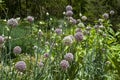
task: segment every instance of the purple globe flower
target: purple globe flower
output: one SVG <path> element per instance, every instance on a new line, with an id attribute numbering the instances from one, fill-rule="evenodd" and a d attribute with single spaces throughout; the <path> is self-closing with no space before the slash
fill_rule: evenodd
<path id="1" fill-rule="evenodd" d="M 73 61 L 74 56 L 73 55 L 72 53 L 67 53 L 64 57 L 64 59 L 70 62 Z"/>
<path id="2" fill-rule="evenodd" d="M 58 35 L 62 34 L 62 29 L 58 28 L 56 30 L 55 28 L 55 33 Z"/>
<path id="3" fill-rule="evenodd" d="M 69 62 L 65 60 L 63 60 L 60 62 L 60 66 L 63 70 L 67 70 L 67 69 L 69 66 Z"/>
<path id="4" fill-rule="evenodd" d="M 74 38 L 78 41 L 82 41 L 83 39 L 83 33 L 81 32 L 77 32 L 74 37 L 76 37 Z"/>
<path id="5" fill-rule="evenodd" d="M 32 16 L 28 16 L 27 19 L 29 22 L 33 22 L 34 21 L 34 17 Z"/>
<path id="6" fill-rule="evenodd" d="M 73 14 L 73 12 L 71 11 L 67 11 L 66 14 L 66 16 L 71 17 Z"/>
<path id="7" fill-rule="evenodd" d="M 7 25 L 11 26 L 12 27 L 16 27 L 18 25 L 18 21 L 16 19 L 12 18 L 7 21 Z"/>
<path id="8" fill-rule="evenodd" d="M 104 13 L 103 16 L 106 20 L 107 19 L 109 18 L 109 14 L 108 13 Z"/>
<path id="9" fill-rule="evenodd" d="M 70 5 L 66 6 L 66 11 L 72 11 L 72 7 L 73 6 Z"/>
<path id="10" fill-rule="evenodd" d="M 20 46 L 16 46 L 15 48 L 14 46 L 13 53 L 15 54 L 19 54 L 23 51 L 22 50 Z"/>
<path id="11" fill-rule="evenodd" d="M 15 67 L 18 71 L 23 72 L 26 70 L 26 63 L 23 61 L 18 61 L 15 65 Z"/>
<path id="12" fill-rule="evenodd" d="M 0 36 L 0 44 L 3 44 L 4 42 L 4 37 Z"/>

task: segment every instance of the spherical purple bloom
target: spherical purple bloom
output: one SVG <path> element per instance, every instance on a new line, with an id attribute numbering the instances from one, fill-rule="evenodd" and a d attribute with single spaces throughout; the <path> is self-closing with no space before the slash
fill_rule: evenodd
<path id="1" fill-rule="evenodd" d="M 66 6 L 66 11 L 72 11 L 72 7 L 73 6 L 70 5 Z"/>
<path id="2" fill-rule="evenodd" d="M 69 66 L 69 62 L 65 60 L 62 60 L 60 63 L 60 65 L 63 70 L 67 70 L 67 69 Z"/>
<path id="3" fill-rule="evenodd" d="M 16 46 L 15 48 L 14 46 L 13 53 L 15 54 L 19 54 L 23 51 L 22 50 L 20 46 Z"/>
<path id="4" fill-rule="evenodd" d="M 81 32 L 77 32 L 74 37 L 76 37 L 74 38 L 78 41 L 82 41 L 83 39 L 83 33 Z"/>
<path id="5" fill-rule="evenodd" d="M 107 19 L 109 18 L 109 14 L 108 13 L 104 13 L 103 16 L 106 20 Z"/>
<path id="6" fill-rule="evenodd" d="M 4 42 L 4 37 L 0 36 L 0 44 L 3 44 Z"/>
<path id="7" fill-rule="evenodd" d="M 11 26 L 12 27 L 16 27 L 18 25 L 18 21 L 16 19 L 12 18 L 7 21 L 7 25 Z"/>
<path id="8" fill-rule="evenodd" d="M 114 15 L 115 14 L 114 10 L 111 10 L 110 13 L 110 15 Z"/>
<path id="9" fill-rule="evenodd" d="M 73 12 L 71 11 L 67 11 L 66 14 L 66 16 L 71 17 L 73 14 Z"/>
<path id="10" fill-rule="evenodd" d="M 58 28 L 56 29 L 55 30 L 56 34 L 58 35 L 62 34 L 62 29 Z"/>
<path id="11" fill-rule="evenodd" d="M 26 70 L 26 63 L 23 61 L 18 61 L 15 65 L 15 67 L 18 71 L 23 72 Z"/>
<path id="12" fill-rule="evenodd" d="M 73 55 L 72 53 L 67 53 L 64 57 L 65 60 L 69 61 L 73 61 L 74 56 Z"/>
<path id="13" fill-rule="evenodd" d="M 28 16 L 27 19 L 29 22 L 33 22 L 34 21 L 34 17 L 32 16 Z"/>

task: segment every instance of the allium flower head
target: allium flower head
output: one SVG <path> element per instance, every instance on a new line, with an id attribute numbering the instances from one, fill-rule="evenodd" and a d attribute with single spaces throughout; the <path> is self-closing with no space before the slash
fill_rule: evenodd
<path id="1" fill-rule="evenodd" d="M 49 57 L 49 53 L 45 53 L 44 56 L 44 58 L 48 58 Z"/>
<path id="2" fill-rule="evenodd" d="M 73 6 L 70 5 L 66 6 L 66 11 L 72 11 L 72 7 Z"/>
<path id="3" fill-rule="evenodd" d="M 30 16 L 28 16 L 27 19 L 29 22 L 33 22 L 34 21 L 34 17 Z"/>
<path id="4" fill-rule="evenodd" d="M 55 28 L 55 33 L 58 35 L 62 34 L 62 29 L 58 28 L 56 30 Z"/>
<path id="5" fill-rule="evenodd" d="M 67 53 L 64 57 L 65 60 L 69 61 L 73 61 L 74 56 L 73 55 L 72 53 Z"/>
<path id="6" fill-rule="evenodd" d="M 18 71 L 23 72 L 26 70 L 26 63 L 23 61 L 18 61 L 15 65 L 15 67 Z"/>
<path id="7" fill-rule="evenodd" d="M 65 60 L 62 60 L 60 63 L 60 65 L 63 70 L 67 70 L 67 69 L 69 66 L 69 62 Z"/>
<path id="8" fill-rule="evenodd" d="M 73 42 L 73 37 L 71 36 L 68 36 L 64 37 L 63 41 L 64 45 L 70 46 Z"/>
<path id="9" fill-rule="evenodd" d="M 84 22 L 85 20 L 86 22 L 87 18 L 86 16 L 82 16 L 81 18 Z"/>
<path id="10" fill-rule="evenodd" d="M 83 33 L 81 32 L 77 32 L 74 37 L 76 37 L 74 38 L 78 41 L 82 41 L 83 39 Z"/>
<path id="11" fill-rule="evenodd" d="M 107 19 L 109 18 L 109 14 L 108 13 L 104 13 L 103 16 L 106 20 Z"/>
<path id="12" fill-rule="evenodd" d="M 86 26 L 81 22 L 78 24 L 78 27 L 82 28 Z"/>
<path id="13" fill-rule="evenodd" d="M 1 35 L 0 37 L 0 44 L 3 44 L 4 43 L 4 39 Z"/>
<path id="14" fill-rule="evenodd" d="M 11 26 L 12 27 L 16 27 L 18 25 L 18 21 L 16 19 L 12 18 L 7 21 L 7 25 Z"/>
<path id="15" fill-rule="evenodd" d="M 77 23 L 76 19 L 72 19 L 69 21 L 73 24 L 76 24 Z"/>
<path id="16" fill-rule="evenodd" d="M 110 15 L 114 15 L 115 14 L 114 10 L 111 10 L 110 13 Z"/>
<path id="17" fill-rule="evenodd" d="M 42 67 L 44 66 L 43 62 L 39 62 L 39 66 Z"/>
<path id="18" fill-rule="evenodd" d="M 71 17 L 73 14 L 73 12 L 71 11 L 67 11 L 66 14 L 66 16 Z"/>
<path id="19" fill-rule="evenodd" d="M 19 54 L 23 51 L 22 50 L 20 46 L 16 46 L 15 48 L 14 46 L 13 53 L 15 54 Z"/>

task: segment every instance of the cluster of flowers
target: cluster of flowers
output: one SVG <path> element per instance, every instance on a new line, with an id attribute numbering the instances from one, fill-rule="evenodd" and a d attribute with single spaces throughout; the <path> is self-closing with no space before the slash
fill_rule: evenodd
<path id="1" fill-rule="evenodd" d="M 60 67 L 61 65 L 62 70 L 67 70 L 68 67 L 69 69 L 69 62 L 72 62 L 74 58 L 73 54 L 71 53 L 66 53 L 68 54 L 64 55 L 64 61 L 63 59 L 60 63 Z"/>

